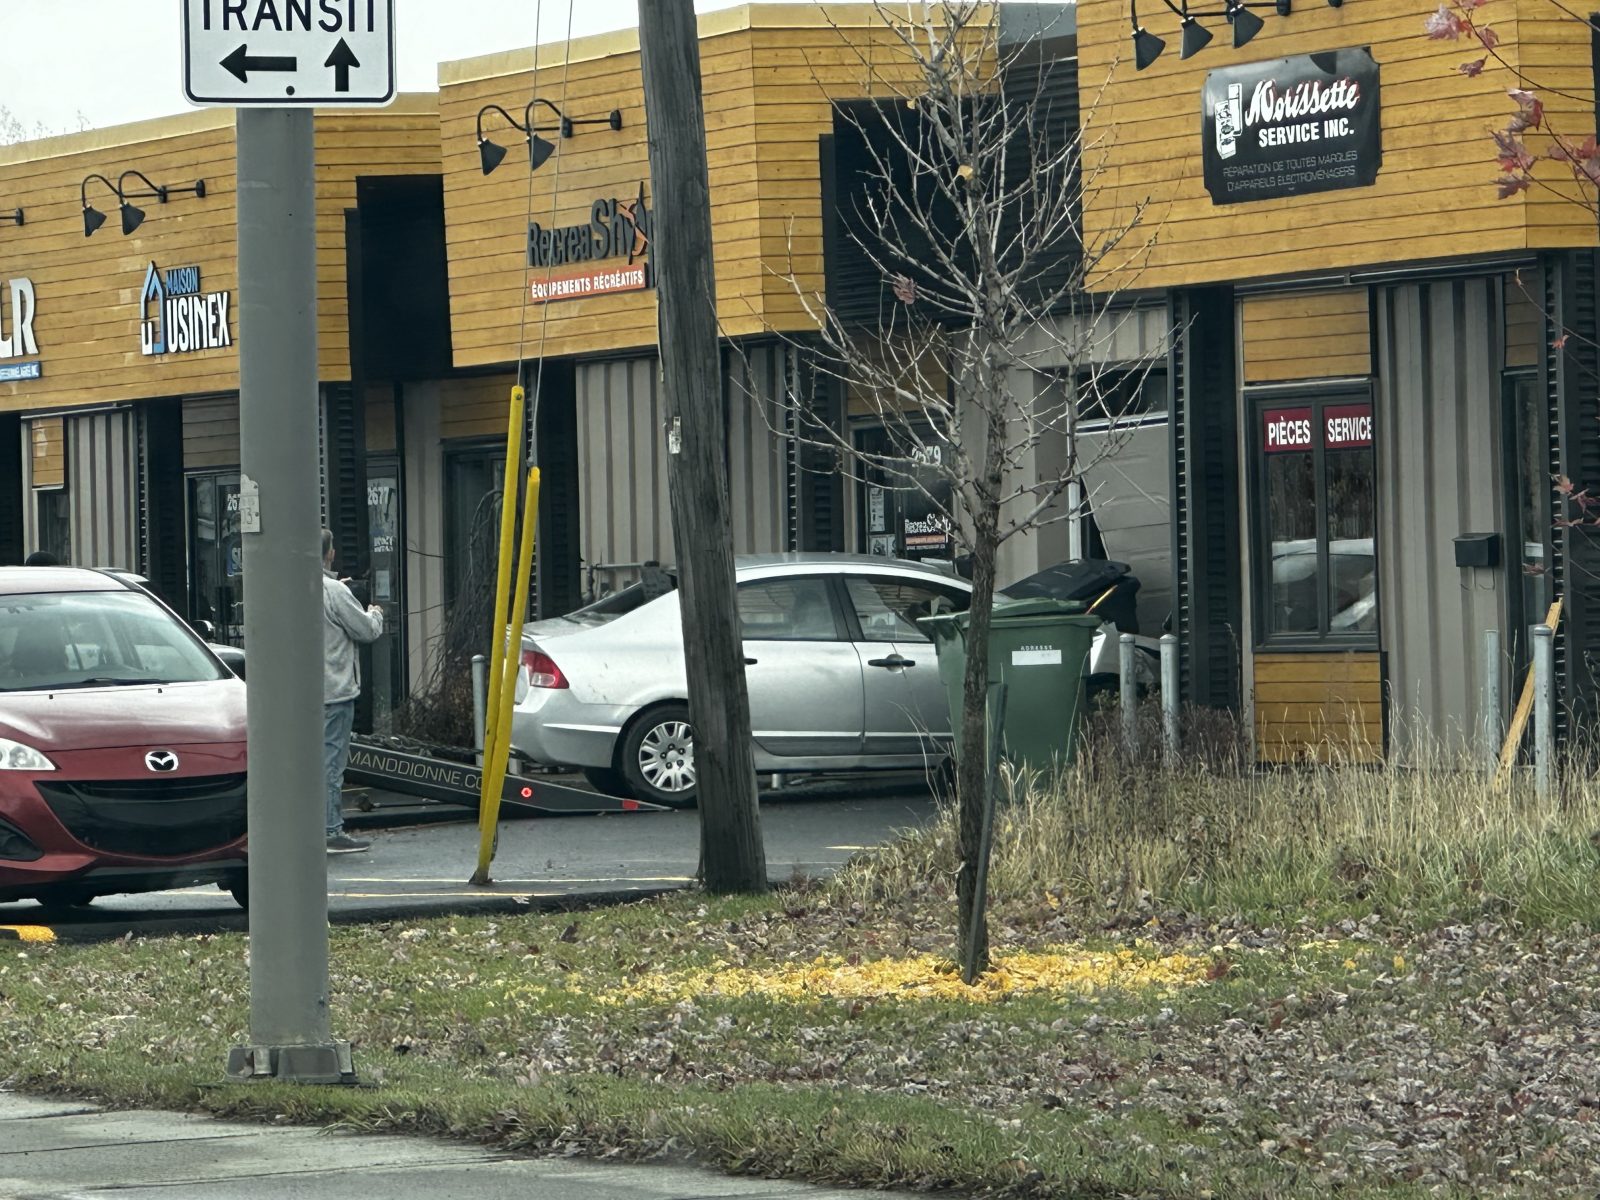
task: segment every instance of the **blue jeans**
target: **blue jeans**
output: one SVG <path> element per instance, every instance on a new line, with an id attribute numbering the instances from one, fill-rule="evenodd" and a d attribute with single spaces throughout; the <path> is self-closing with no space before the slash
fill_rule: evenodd
<path id="1" fill-rule="evenodd" d="M 325 722 L 324 751 L 325 777 L 327 792 L 326 831 L 329 838 L 343 831 L 343 822 L 341 798 L 344 775 L 348 763 L 355 704 L 354 700 L 324 704 Z"/>

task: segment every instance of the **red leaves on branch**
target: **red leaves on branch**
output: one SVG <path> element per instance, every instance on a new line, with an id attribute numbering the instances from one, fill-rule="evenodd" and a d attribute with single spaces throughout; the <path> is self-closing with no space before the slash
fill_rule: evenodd
<path id="1" fill-rule="evenodd" d="M 1563 142 L 1558 142 L 1549 153 L 1550 158 L 1568 163 L 1572 168 L 1575 177 L 1580 181 L 1600 186 L 1600 144 L 1592 134 L 1579 146 L 1575 148 Z"/>
<path id="2" fill-rule="evenodd" d="M 1570 334 L 1564 332 L 1550 343 L 1550 348 L 1558 351 L 1564 348 L 1568 341 Z"/>
<path id="3" fill-rule="evenodd" d="M 1518 137 L 1508 132 L 1496 131 L 1493 135 L 1497 149 L 1497 159 L 1501 170 L 1508 173 L 1515 172 L 1525 172 L 1531 169 L 1537 160 L 1535 156 Z"/>
<path id="4" fill-rule="evenodd" d="M 1544 112 L 1543 102 L 1532 92 L 1525 89 L 1509 89 L 1507 95 L 1519 106 L 1518 111 L 1511 119 L 1507 127 L 1509 133 L 1520 134 L 1531 128 L 1536 129 L 1541 126 Z"/>
<path id="5" fill-rule="evenodd" d="M 1473 27 L 1473 31 L 1485 49 L 1492 51 L 1496 48 L 1500 40 L 1498 34 L 1489 26 Z"/>
<path id="6" fill-rule="evenodd" d="M 1503 175 L 1497 181 L 1497 198 L 1502 199 L 1509 198 L 1529 189 L 1532 181 L 1525 176 Z"/>
<path id="7" fill-rule="evenodd" d="M 1470 23 L 1455 12 L 1446 0 L 1441 0 L 1439 8 L 1425 20 L 1425 28 L 1428 38 L 1435 40 L 1456 40 L 1471 29 Z"/>
<path id="8" fill-rule="evenodd" d="M 1459 65 L 1457 69 L 1459 73 L 1470 78 L 1477 77 L 1482 73 L 1487 61 L 1487 56 L 1474 60 L 1470 60 Z"/>
<path id="9" fill-rule="evenodd" d="M 915 303 L 918 297 L 918 291 L 915 281 L 905 274 L 900 274 L 893 277 L 891 281 L 893 293 L 897 300 L 907 305 Z"/>

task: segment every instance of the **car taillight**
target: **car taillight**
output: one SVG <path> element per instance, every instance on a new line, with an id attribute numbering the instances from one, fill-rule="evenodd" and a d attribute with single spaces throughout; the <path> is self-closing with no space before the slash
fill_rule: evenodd
<path id="1" fill-rule="evenodd" d="M 527 674 L 530 687 L 549 689 L 563 689 L 569 687 L 569 683 L 559 668 L 551 658 L 543 652 L 535 650 L 524 650 L 522 660 Z"/>

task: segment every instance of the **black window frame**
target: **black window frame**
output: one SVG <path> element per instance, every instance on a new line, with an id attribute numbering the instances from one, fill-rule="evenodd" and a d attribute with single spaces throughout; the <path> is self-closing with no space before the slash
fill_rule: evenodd
<path id="1" fill-rule="evenodd" d="M 1252 603 L 1252 645 L 1257 651 L 1379 650 L 1382 624 L 1381 532 L 1382 518 L 1377 455 L 1381 426 L 1373 386 L 1330 385 L 1325 387 L 1282 389 L 1250 389 L 1246 397 L 1251 426 L 1248 436 L 1251 542 L 1253 550 L 1249 584 Z M 1316 494 L 1316 526 L 1318 586 L 1318 631 L 1270 632 L 1272 560 L 1267 493 L 1265 483 L 1267 455 L 1264 444 L 1264 414 L 1268 409 L 1309 406 L 1313 412 L 1313 426 L 1318 432 L 1312 446 Z M 1344 632 L 1330 630 L 1329 584 L 1331 573 L 1327 491 L 1327 452 L 1321 432 L 1325 408 L 1362 403 L 1371 407 L 1373 424 L 1372 445 L 1374 480 L 1374 512 L 1373 545 L 1375 622 L 1372 630 Z"/>

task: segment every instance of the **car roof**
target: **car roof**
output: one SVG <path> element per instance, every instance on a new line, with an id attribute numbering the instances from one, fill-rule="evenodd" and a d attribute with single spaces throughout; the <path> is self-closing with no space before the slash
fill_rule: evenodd
<path id="1" fill-rule="evenodd" d="M 129 591 L 125 583 L 100 571 L 71 567 L 20 566 L 16 567 L 0 567 L 0 595 L 13 595 L 43 593 Z"/>
<path id="2" fill-rule="evenodd" d="M 811 568 L 843 567 L 898 570 L 916 572 L 947 580 L 959 578 L 950 567 L 881 556 L 854 553 L 806 552 L 741 555 L 735 558 L 736 570 L 782 567 Z"/>

